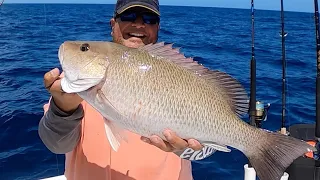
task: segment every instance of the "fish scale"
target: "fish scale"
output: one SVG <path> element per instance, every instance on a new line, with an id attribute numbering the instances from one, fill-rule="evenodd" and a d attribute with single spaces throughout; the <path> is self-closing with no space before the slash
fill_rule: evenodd
<path id="1" fill-rule="evenodd" d="M 169 61 L 154 61 L 154 57 L 145 52 L 138 54 L 142 58 L 137 59 L 135 53 L 124 51 L 126 59 L 125 62 L 122 58 L 117 59 L 109 65 L 108 71 L 105 77 L 117 77 L 117 79 L 110 79 L 104 89 L 108 90 L 106 96 L 119 112 L 124 114 L 126 122 L 122 122 L 124 126 L 130 126 L 135 131 L 147 136 L 154 134 L 162 135 L 162 130 L 166 128 L 174 129 L 182 137 L 197 137 L 201 141 L 209 140 L 214 142 L 223 143 L 219 137 L 223 137 L 224 132 L 223 129 L 229 129 L 233 131 L 228 125 L 228 117 L 234 113 L 227 109 L 228 103 L 217 103 L 216 101 L 224 101 L 218 94 L 216 88 L 210 85 L 204 80 L 199 80 L 198 77 L 182 68 L 177 68 L 177 65 L 173 64 Z M 148 129 L 152 128 L 151 124 L 145 121 L 147 119 L 154 119 L 155 127 L 158 127 L 156 133 L 151 131 L 143 132 L 140 129 Z M 134 104 L 138 101 L 143 102 L 149 106 L 143 106 L 139 112 L 136 112 Z M 151 71 L 138 71 L 141 64 L 151 66 Z M 190 126 L 198 127 L 198 130 L 188 129 Z M 232 141 L 236 138 L 230 136 L 228 141 Z M 189 103 L 185 104 L 183 99 L 187 99 Z M 173 92 L 166 91 L 169 87 Z M 182 84 L 188 84 L 188 86 L 179 86 Z M 127 96 L 136 98 L 137 99 L 126 98 Z M 164 104 L 158 105 L 157 101 Z M 213 138 L 211 134 L 217 134 Z M 209 123 L 209 122 L 217 121 L 216 123 Z M 227 127 L 221 129 L 216 127 Z M 153 80 L 158 78 L 158 82 Z M 223 121 L 219 121 L 221 119 L 226 119 Z M 125 57 L 122 53 L 121 57 Z M 198 109 L 193 107 L 199 107 Z"/>
<path id="2" fill-rule="evenodd" d="M 162 43 L 150 44 L 136 49 L 130 48 L 111 42 L 85 41 L 69 41 L 63 43 L 59 49 L 59 60 L 65 75 L 61 82 L 62 89 L 67 93 L 76 93 L 96 109 L 105 119 L 106 137 L 109 141 L 112 148 L 117 151 L 125 138 L 122 132 L 123 128 L 146 137 L 155 134 L 166 140 L 161 133 L 167 128 L 172 130 L 180 137 L 186 139 L 192 138 L 198 140 L 204 147 L 208 146 L 224 152 L 230 152 L 228 146 L 238 149 L 246 155 L 255 169 L 260 180 L 280 180 L 285 169 L 297 158 L 307 152 L 316 150 L 315 148 L 300 140 L 274 132 L 263 130 L 249 125 L 239 118 L 248 112 L 248 97 L 244 89 L 238 81 L 226 73 L 216 70 L 210 70 L 199 64 L 191 58 L 187 58 L 171 45 L 166 45 Z"/>

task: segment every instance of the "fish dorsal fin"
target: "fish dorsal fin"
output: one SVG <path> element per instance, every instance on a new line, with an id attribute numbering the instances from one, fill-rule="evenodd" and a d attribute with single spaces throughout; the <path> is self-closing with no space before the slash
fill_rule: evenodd
<path id="1" fill-rule="evenodd" d="M 148 52 L 150 55 L 155 56 L 161 57 L 174 63 L 190 71 L 211 82 L 215 82 L 215 85 L 219 84 L 220 86 L 226 94 L 226 96 L 229 100 L 231 107 L 238 116 L 244 115 L 244 114 L 248 113 L 249 105 L 249 99 L 247 94 L 245 90 L 241 84 L 235 79 L 226 73 L 216 70 L 210 70 L 202 65 L 195 61 L 191 57 L 187 58 L 181 53 L 179 48 L 173 48 L 173 44 L 166 44 L 166 46 L 164 42 L 158 42 L 160 43 L 144 45 L 138 49 Z"/>
<path id="2" fill-rule="evenodd" d="M 166 44 L 165 46 L 164 42 L 160 42 L 158 43 L 154 44 L 150 44 L 141 47 L 138 49 L 147 51 L 150 54 L 155 56 L 162 57 L 191 71 L 197 74 L 204 74 L 204 73 L 209 70 L 203 66 L 196 61 L 194 61 L 192 57 L 187 58 L 180 52 L 180 48 L 172 48 L 173 44 Z"/>
<path id="3" fill-rule="evenodd" d="M 241 116 L 248 113 L 249 107 L 249 98 L 247 93 L 243 86 L 235 79 L 233 77 L 226 73 L 216 70 L 210 70 L 203 75 L 203 78 L 205 78 L 211 81 L 217 82 L 220 86 L 226 93 L 229 100 L 232 108 L 238 116 Z"/>

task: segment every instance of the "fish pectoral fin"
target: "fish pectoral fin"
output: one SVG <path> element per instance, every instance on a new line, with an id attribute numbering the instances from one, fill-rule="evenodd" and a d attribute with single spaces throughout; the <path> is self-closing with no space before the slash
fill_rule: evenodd
<path id="1" fill-rule="evenodd" d="M 99 103 L 105 105 L 102 107 L 106 112 L 108 112 L 103 114 L 104 118 L 106 134 L 108 138 L 110 144 L 114 151 L 117 151 L 120 146 L 120 143 L 122 140 L 128 143 L 128 139 L 124 130 L 124 128 L 122 128 L 113 121 L 115 121 L 125 118 L 121 113 L 121 112 L 116 109 L 112 103 L 108 100 L 100 89 L 98 91 L 97 89 L 97 94 L 96 98 Z"/>
<path id="2" fill-rule="evenodd" d="M 227 146 L 218 144 L 213 142 L 205 142 L 201 143 L 203 146 L 207 146 L 215 149 L 219 151 L 226 152 L 231 152 L 231 151 Z"/>
<path id="3" fill-rule="evenodd" d="M 120 146 L 120 143 L 123 139 L 125 142 L 129 142 L 128 141 L 127 137 L 124 131 L 114 123 L 110 121 L 105 118 L 104 118 L 106 134 L 109 142 L 113 150 L 117 152 Z"/>

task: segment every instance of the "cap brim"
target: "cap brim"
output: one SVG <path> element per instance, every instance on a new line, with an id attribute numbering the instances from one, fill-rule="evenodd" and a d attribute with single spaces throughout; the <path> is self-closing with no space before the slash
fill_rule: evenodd
<path id="1" fill-rule="evenodd" d="M 125 11 L 131 8 L 136 7 L 140 7 L 145 8 L 151 11 L 160 16 L 160 12 L 149 4 L 148 4 L 141 2 L 131 2 L 127 4 L 116 11 L 118 15 L 119 14 L 120 14 Z"/>

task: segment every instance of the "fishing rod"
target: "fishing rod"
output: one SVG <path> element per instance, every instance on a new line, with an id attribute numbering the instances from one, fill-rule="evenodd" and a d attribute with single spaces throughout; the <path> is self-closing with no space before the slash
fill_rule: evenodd
<path id="1" fill-rule="evenodd" d="M 255 42 L 254 35 L 255 31 L 254 16 L 255 15 L 254 10 L 255 12 L 254 5 L 254 0 L 251 0 L 251 12 L 252 36 L 252 44 L 251 53 L 252 51 L 250 66 L 250 95 L 249 112 L 249 116 L 250 120 L 249 122 L 251 126 L 254 126 L 260 128 L 262 127 L 262 122 L 267 120 L 267 116 L 268 110 L 270 107 L 270 103 L 269 103 L 265 106 L 263 102 L 259 101 L 256 100 L 256 68 L 255 51 L 254 40 Z M 249 168 L 253 168 L 250 162 L 249 161 L 248 165 Z"/>
<path id="2" fill-rule="evenodd" d="M 250 75 L 251 79 L 250 84 L 250 101 L 249 108 L 250 114 L 249 112 L 250 118 L 250 124 L 253 126 L 257 125 L 256 124 L 256 67 L 255 54 L 254 49 L 255 51 L 254 40 L 254 0 L 251 0 L 251 11 L 252 29 L 252 53 L 251 62 L 250 67 L 251 65 L 250 72 L 251 70 Z"/>
<path id="3" fill-rule="evenodd" d="M 316 114 L 315 133 L 316 143 L 316 147 L 318 151 L 314 153 L 314 158 L 315 160 L 319 160 L 319 152 L 320 128 L 320 93 L 319 95 L 320 87 L 320 42 L 319 33 L 320 35 L 319 28 L 319 15 L 318 4 L 318 0 L 314 0 L 315 18 L 314 16 L 315 21 L 315 25 L 316 33 L 315 31 L 316 37 L 316 56 L 317 60 L 316 61 L 317 65 L 316 80 Z M 320 177 L 319 173 L 317 170 L 315 173 L 315 177 L 316 175 L 319 177 Z M 316 163 L 317 164 L 315 164 L 318 168 L 320 165 Z"/>
<path id="4" fill-rule="evenodd" d="M 251 50 L 252 54 L 250 66 L 250 100 L 249 107 L 250 125 L 260 128 L 262 127 L 262 121 L 264 121 L 267 119 L 267 115 L 269 107 L 270 107 L 270 103 L 267 103 L 267 105 L 264 105 L 264 103 L 256 100 L 256 68 L 255 51 L 254 40 L 255 42 L 254 35 L 255 31 L 254 18 L 254 10 L 255 12 L 254 5 L 254 0 L 251 0 L 251 12 L 252 32 L 252 46 Z"/>
<path id="5" fill-rule="evenodd" d="M 251 31 L 252 41 L 251 52 L 252 52 L 251 56 L 250 67 L 250 93 L 249 114 L 249 119 L 250 117 L 249 123 L 252 127 L 253 126 L 260 128 L 262 127 L 262 121 L 264 121 L 267 119 L 267 115 L 269 107 L 270 107 L 270 103 L 269 103 L 265 106 L 263 102 L 259 101 L 256 100 L 256 68 L 255 51 L 254 40 L 255 42 L 254 35 L 255 30 L 254 17 L 255 13 L 254 4 L 254 0 L 251 0 L 251 17 L 252 33 Z M 255 177 L 255 172 L 249 160 L 249 162 L 245 166 L 245 179 L 250 179 L 254 177 Z"/>
<path id="6" fill-rule="evenodd" d="M 319 17 L 318 4 L 318 0 L 314 0 L 315 16 L 316 37 L 316 53 L 317 61 L 316 89 L 316 119 L 315 130 L 316 146 L 318 152 L 315 152 L 314 154 L 315 164 L 314 179 L 320 179 L 320 172 L 319 167 L 320 169 L 319 156 L 319 151 L 320 147 L 319 143 L 320 133 L 320 93 L 319 95 L 320 87 L 320 47 L 319 28 Z"/>
<path id="7" fill-rule="evenodd" d="M 256 126 L 256 65 L 254 47 L 254 0 L 251 0 L 251 13 L 252 31 L 252 55 L 250 65 L 250 100 L 249 109 L 250 125 L 255 126 Z M 248 164 L 248 168 L 253 168 L 249 160 Z"/>
<path id="8" fill-rule="evenodd" d="M 316 117 L 315 132 L 316 144 L 317 152 L 314 153 L 315 165 L 314 179 L 320 179 L 320 169 L 319 171 L 320 165 L 319 159 L 320 141 L 319 143 L 320 137 L 320 93 L 319 95 L 320 87 L 320 51 L 319 24 L 319 17 L 318 4 L 318 0 L 314 0 L 315 16 L 316 37 L 316 50 L 317 62 L 316 89 Z"/>
<path id="9" fill-rule="evenodd" d="M 318 151 L 314 151 L 311 155 L 306 154 L 303 156 L 297 159 L 287 168 L 287 172 L 291 175 L 295 175 L 290 179 L 294 180 L 298 180 L 302 179 L 307 180 L 320 180 L 320 163 L 319 159 L 320 139 L 320 96 L 319 92 L 320 90 L 320 54 L 319 23 L 318 0 L 314 0 L 314 16 L 315 20 L 316 50 L 316 61 L 317 65 L 316 80 L 316 121 L 315 126 L 312 124 L 297 124 L 290 127 L 290 136 L 306 141 L 315 147 Z"/>
<path id="10" fill-rule="evenodd" d="M 316 45 L 317 63 L 317 67 L 316 86 L 316 122 L 315 133 L 315 137 L 319 139 L 320 137 L 320 93 L 319 95 L 320 87 L 320 47 L 319 28 L 319 17 L 318 4 L 318 0 L 314 0 L 315 14 L 315 18 L 316 36 Z"/>
<path id="11" fill-rule="evenodd" d="M 287 34 L 284 30 L 284 9 L 283 0 L 281 0 L 281 35 L 280 35 L 282 39 L 282 117 L 281 132 L 282 134 L 286 134 L 287 133 L 286 130 L 285 125 L 286 119 L 285 121 L 286 113 L 286 66 L 285 47 L 285 38 L 287 35 Z"/>

